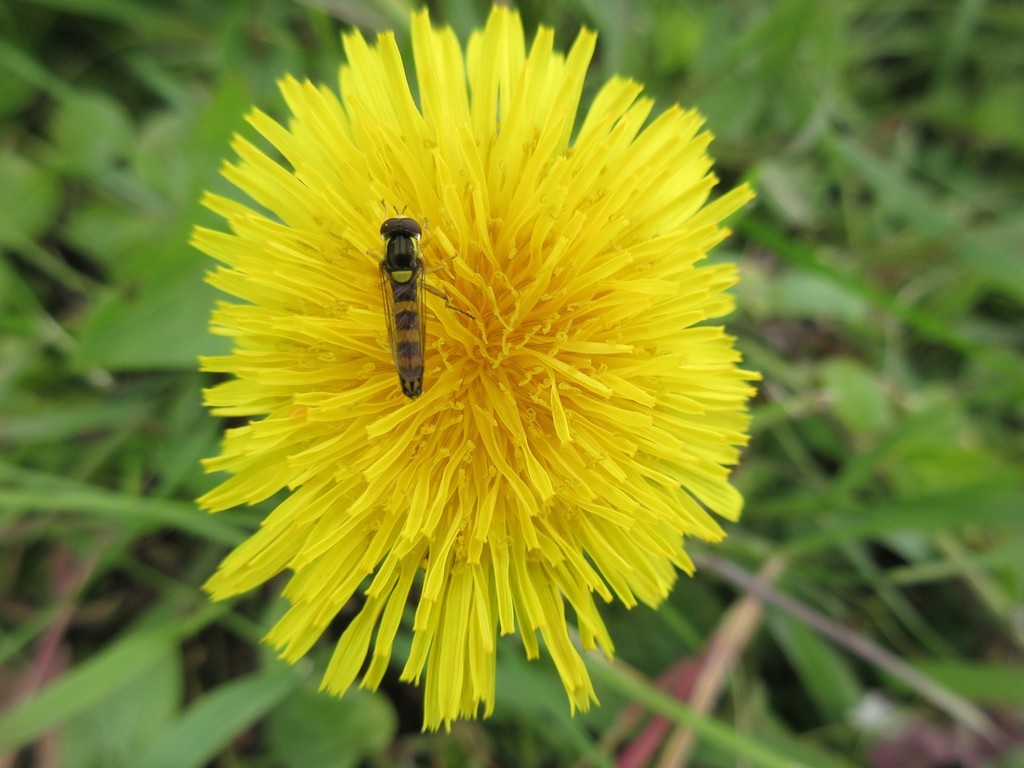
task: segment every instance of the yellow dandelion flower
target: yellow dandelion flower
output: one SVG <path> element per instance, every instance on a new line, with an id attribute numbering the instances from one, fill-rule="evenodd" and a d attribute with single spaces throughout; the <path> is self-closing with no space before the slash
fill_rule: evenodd
<path id="1" fill-rule="evenodd" d="M 212 331 L 233 338 L 231 355 L 203 359 L 203 369 L 233 377 L 205 392 L 214 414 L 250 420 L 225 434 L 221 455 L 205 465 L 233 476 L 199 501 L 213 511 L 261 501 L 285 488 L 291 492 L 254 535 L 228 555 L 206 587 L 216 600 L 238 595 L 288 570 L 288 610 L 266 637 L 289 662 L 306 654 L 338 613 L 356 597 L 362 605 L 335 647 L 322 687 L 340 696 L 357 679 L 372 689 L 382 680 L 406 604 L 416 602 L 412 647 L 401 679 L 425 684 L 425 728 L 494 710 L 496 637 L 519 629 L 528 657 L 538 657 L 541 638 L 566 688 L 571 708 L 587 709 L 596 698 L 586 669 L 569 636 L 566 603 L 571 607 L 584 649 L 614 650 L 594 600 L 657 605 L 670 592 L 678 570 L 693 572 L 683 539 L 719 540 L 725 535 L 711 513 L 735 521 L 743 501 L 727 480 L 746 436 L 752 379 L 722 327 L 699 324 L 730 311 L 734 266 L 696 266 L 728 233 L 718 223 L 753 197 L 745 185 L 707 204 L 715 179 L 699 114 L 674 106 L 648 123 L 652 103 L 633 80 L 614 78 L 600 89 L 577 128 L 577 109 L 596 35 L 582 30 L 567 56 L 553 49 L 553 31 L 542 26 L 528 50 L 517 12 L 498 6 L 464 52 L 451 29 L 433 29 L 425 12 L 412 16 L 412 35 L 418 98 L 412 94 L 393 34 L 381 34 L 373 46 L 356 32 L 345 36 L 339 92 L 286 77 L 280 87 L 293 117 L 283 126 L 256 109 L 248 121 L 281 156 L 276 160 L 239 136 L 224 173 L 259 209 L 208 193 L 204 203 L 227 221 L 230 233 L 196 229 L 193 244 L 222 263 L 209 282 L 242 301 L 217 307 Z M 421 258 L 422 394 L 407 398 L 395 372 L 402 344 L 419 340 L 409 315 L 386 318 L 417 306 L 389 288 L 380 228 L 387 217 L 421 224 L 422 241 L 399 226 L 404 256 Z"/>

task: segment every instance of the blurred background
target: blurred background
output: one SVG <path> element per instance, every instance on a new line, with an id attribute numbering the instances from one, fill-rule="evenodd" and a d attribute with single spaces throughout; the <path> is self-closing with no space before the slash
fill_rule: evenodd
<path id="1" fill-rule="evenodd" d="M 353 692 L 340 702 L 315 693 L 331 647 L 323 643 L 296 668 L 277 662 L 258 640 L 283 608 L 273 586 L 232 604 L 209 605 L 198 587 L 272 505 L 207 517 L 191 501 L 216 483 L 197 463 L 214 453 L 223 424 L 201 408 L 196 356 L 221 349 L 205 329 L 215 292 L 201 282 L 209 262 L 185 243 L 194 224 L 222 225 L 196 204 L 204 188 L 234 195 L 217 170 L 250 105 L 284 115 L 275 80 L 287 72 L 336 86 L 341 30 L 394 28 L 408 51 L 408 0 L 199 1 L 4 0 L 0 19 L 0 768 L 147 766 L 641 766 L 1024 766 L 1024 63 L 1024 3 L 1008 0 L 779 0 L 562 0 L 519 3 L 529 37 L 538 23 L 552 26 L 564 51 L 584 24 L 600 33 L 585 99 L 613 72 L 641 80 L 662 108 L 676 101 L 706 115 L 724 188 L 749 179 L 760 197 L 731 223 L 736 233 L 712 257 L 740 263 L 739 309 L 728 321 L 751 368 L 764 372 L 749 450 L 734 478 L 749 500 L 744 519 L 721 546 L 693 548 L 700 571 L 682 579 L 663 609 L 604 610 L 619 651 L 616 664 L 590 663 L 602 706 L 573 719 L 549 661 L 526 663 L 516 638 L 506 638 L 499 651 L 497 712 L 489 721 L 460 723 L 449 733 L 421 733 L 421 692 L 389 675 L 379 693 Z M 434 22 L 452 25 L 462 39 L 488 15 L 481 0 L 430 2 Z"/>

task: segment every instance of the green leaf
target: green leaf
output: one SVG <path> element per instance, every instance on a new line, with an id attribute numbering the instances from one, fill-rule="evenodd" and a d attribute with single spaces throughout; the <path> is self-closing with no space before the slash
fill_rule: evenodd
<path id="1" fill-rule="evenodd" d="M 0 150 L 0 178 L 3 182 L 0 186 L 0 247 L 15 247 L 35 239 L 50 228 L 55 220 L 60 204 L 59 180 L 51 171 L 38 167 L 28 160 L 10 151 Z"/>
<path id="2" fill-rule="evenodd" d="M 787 270 L 773 281 L 770 286 L 771 306 L 777 316 L 821 321 L 832 320 L 856 326 L 864 322 L 868 313 L 868 305 L 861 297 L 852 292 L 839 281 L 801 270 Z"/>
<path id="3" fill-rule="evenodd" d="M 29 4 L 36 5 L 73 16 L 77 15 L 109 21 L 127 28 L 135 34 L 147 33 L 180 36 L 194 34 L 194 30 L 189 25 L 181 12 L 176 13 L 129 0 L 27 0 Z"/>
<path id="4" fill-rule="evenodd" d="M 1024 517 L 1020 514 L 1022 502 L 1021 493 L 1013 489 L 993 488 L 986 484 L 898 502 L 877 500 L 866 507 L 835 509 L 829 516 L 830 528 L 794 539 L 783 547 L 782 551 L 793 557 L 800 556 L 832 547 L 841 542 L 871 538 L 879 536 L 910 531 L 921 532 L 932 532 L 969 525 L 1002 526 L 1019 534 L 1024 528 Z"/>
<path id="5" fill-rule="evenodd" d="M 1009 77 L 985 90 L 979 105 L 965 115 L 971 122 L 972 126 L 985 140 L 1002 143 L 1019 151 L 1024 150 L 1024 102 L 1021 98 L 1021 85 L 1019 77 Z"/>
<path id="6" fill-rule="evenodd" d="M 692 66 L 707 32 L 706 20 L 692 5 L 666 6 L 659 13 L 658 23 L 651 28 L 651 50 L 657 62 L 658 69 L 662 71 L 677 71 Z"/>
<path id="7" fill-rule="evenodd" d="M 956 222 L 937 202 L 929 190 L 911 178 L 903 166 L 889 158 L 879 156 L 874 153 L 858 139 L 848 138 L 835 141 L 831 147 L 838 158 L 847 165 L 872 191 L 877 201 L 876 206 L 879 212 L 903 218 L 919 233 L 925 237 L 937 241 L 948 237 L 955 231 Z"/>
<path id="8" fill-rule="evenodd" d="M 11 510 L 21 514 L 47 512 L 66 515 L 74 514 L 106 520 L 119 520 L 145 528 L 172 527 L 212 542 L 233 546 L 244 539 L 246 533 L 223 519 L 198 510 L 193 503 L 135 496 L 129 493 L 120 493 L 82 484 L 43 472 L 34 472 L 0 463 L 0 481 L 4 490 L 0 497 L 0 510 Z"/>
<path id="9" fill-rule="evenodd" d="M 974 662 L 946 659 L 929 661 L 914 660 L 914 667 L 958 693 L 980 704 L 995 707 L 1024 707 L 1024 668 L 1018 664 Z"/>
<path id="10" fill-rule="evenodd" d="M 129 115 L 122 105 L 106 94 L 97 92 L 78 92 L 74 98 L 65 100 L 56 110 L 51 124 L 50 133 L 57 150 L 62 169 L 70 174 L 88 177 L 103 172 L 125 157 L 129 148 L 134 144 L 134 129 Z"/>
<path id="11" fill-rule="evenodd" d="M 512 719 L 520 721 L 549 742 L 552 749 L 561 750 L 562 762 L 568 763 L 571 756 L 585 755 L 595 766 L 611 766 L 615 764 L 592 741 L 581 719 L 571 717 L 566 701 L 566 694 L 550 661 L 525 660 L 522 648 L 511 648 L 511 642 L 503 642 L 498 645 L 496 680 L 496 710 L 502 719 Z"/>
<path id="12" fill-rule="evenodd" d="M 26 410 L 20 413 L 5 413 L 4 408 L 0 407 L 0 441 L 17 442 L 24 444 L 54 442 L 95 430 L 123 429 L 138 425 L 150 412 L 153 405 L 139 398 L 125 398 L 117 402 L 90 399 L 83 402 L 61 402 L 41 410 Z"/>
<path id="13" fill-rule="evenodd" d="M 0 119 L 7 120 L 29 106 L 37 96 L 36 90 L 30 82 L 18 77 L 12 77 L 8 74 L 4 79 L 3 86 L 0 90 Z M 0 65 L 8 63 L 3 55 L 7 51 L 0 51 Z M 20 28 L 19 33 L 24 34 Z"/>
<path id="14" fill-rule="evenodd" d="M 802 622 L 772 611 L 768 616 L 768 624 L 774 637 L 797 673 L 804 689 L 814 702 L 825 721 L 842 722 L 863 695 L 863 690 L 845 658 L 821 637 Z"/>
<path id="15" fill-rule="evenodd" d="M 965 489 L 986 488 L 985 496 L 997 489 L 1006 489 L 1019 486 L 1020 470 L 1009 456 L 1002 456 L 980 439 L 976 426 L 964 408 L 962 398 L 955 392 L 940 387 L 928 391 L 917 391 L 915 399 L 916 414 L 904 420 L 874 456 L 863 457 L 864 465 L 859 468 L 861 475 L 870 472 L 881 473 L 901 495 L 908 497 L 926 496 Z M 852 462 L 843 475 L 855 466 Z"/>
<path id="16" fill-rule="evenodd" d="M 397 731 L 397 715 L 388 697 L 361 690 L 350 691 L 342 699 L 303 688 L 271 713 L 268 723 L 268 739 L 277 763 L 288 768 L 352 768 L 381 755 L 392 742 Z"/>
<path id="17" fill-rule="evenodd" d="M 1024 537 L 1010 538 L 1005 545 L 988 547 L 978 551 L 968 551 L 956 557 L 929 561 L 889 569 L 886 574 L 892 583 L 903 585 L 925 583 L 949 579 L 961 579 L 978 569 L 996 569 L 1005 568 L 1014 573 L 1024 561 Z"/>
<path id="18" fill-rule="evenodd" d="M 80 371 L 97 366 L 113 371 L 132 371 L 162 369 L 196 369 L 199 355 L 227 354 L 231 341 L 210 335 L 207 329 L 209 318 L 218 295 L 214 289 L 203 282 L 204 267 L 190 254 L 182 262 L 190 262 L 189 268 L 164 282 L 157 282 L 135 293 L 127 292 L 121 296 L 112 296 L 96 305 L 83 331 L 75 365 Z M 184 255 L 188 247 L 183 241 L 180 246 Z M 136 258 L 145 258 L 147 254 L 139 253 Z"/>
<path id="19" fill-rule="evenodd" d="M 955 255 L 965 269 L 982 277 L 993 289 L 1005 292 L 1018 302 L 1024 305 L 1024 260 L 1021 253 L 1021 245 L 1024 241 L 1024 218 L 1016 218 L 969 231 L 954 250 Z"/>
<path id="20" fill-rule="evenodd" d="M 188 245 L 188 236 L 201 211 L 198 201 L 202 190 L 214 180 L 220 160 L 227 151 L 228 137 L 238 125 L 247 93 L 240 81 L 228 76 L 219 85 L 213 103 L 183 119 L 179 115 L 156 119 L 144 129 L 145 145 L 164 158 L 160 161 L 137 157 L 138 173 L 160 188 L 156 197 L 168 205 L 167 230 L 153 233 L 144 247 L 121 255 L 125 262 L 116 269 L 121 283 L 115 291 L 94 304 L 81 330 L 81 345 L 74 363 L 81 370 L 99 366 L 116 372 L 158 369 L 196 369 L 198 356 L 224 354 L 230 349 L 230 341 L 207 333 L 208 320 L 218 293 L 202 281 L 209 264 L 208 258 Z M 118 231 L 121 235 L 131 235 L 129 226 Z"/>
<path id="21" fill-rule="evenodd" d="M 788 157 L 786 162 L 768 159 L 758 166 L 758 181 L 757 185 L 759 197 L 789 224 L 802 227 L 817 226 L 821 213 L 821 197 L 819 193 L 820 178 L 816 174 L 816 170 L 808 164 L 800 164 L 790 161 Z"/>
<path id="22" fill-rule="evenodd" d="M 132 259 L 151 251 L 155 234 L 167 230 L 169 224 L 167 220 L 150 210 L 137 210 L 103 201 L 84 201 L 68 212 L 68 220 L 61 232 L 62 239 L 70 245 L 87 254 L 111 272 L 114 279 L 119 279 L 122 275 L 135 276 L 130 269 Z"/>
<path id="23" fill-rule="evenodd" d="M 8 366 L 15 357 L 4 349 L 12 349 L 31 343 L 31 336 L 34 331 L 38 331 L 38 321 L 37 316 L 41 314 L 38 300 L 33 293 L 32 289 L 15 267 L 12 260 L 0 255 L 0 305 L 4 310 L 0 315 L 0 331 L 16 331 L 17 335 L 10 333 L 0 334 L 0 359 L 7 361 Z M 7 368 L 6 381 L 0 381 L 0 395 L 14 383 L 11 379 L 11 369 Z"/>
<path id="24" fill-rule="evenodd" d="M 63 764 L 79 768 L 110 768 L 114 766 L 133 766 L 142 747 L 156 736 L 177 712 L 180 704 L 183 682 L 180 651 L 176 645 L 168 644 L 162 656 L 154 658 L 153 663 L 111 695 L 66 724 L 60 732 L 60 745 L 65 756 Z"/>
<path id="25" fill-rule="evenodd" d="M 172 402 L 163 415 L 162 431 L 166 438 L 152 446 L 153 455 L 151 463 L 160 467 L 159 487 L 153 491 L 159 495 L 165 495 L 185 484 L 188 495 L 198 495 L 209 488 L 209 482 L 202 468 L 200 461 L 203 457 L 217 454 L 222 427 L 221 420 L 210 418 L 201 405 L 201 387 L 204 382 L 203 377 L 197 373 L 180 377 L 180 389 L 176 400 Z"/>
<path id="26" fill-rule="evenodd" d="M 150 188 L 158 191 L 179 206 L 184 206 L 192 202 L 196 192 L 196 179 L 204 176 L 207 170 L 202 163 L 209 163 L 209 169 L 218 167 L 212 158 L 205 157 L 196 144 L 198 125 L 196 117 L 184 112 L 162 112 L 153 116 L 143 124 L 133 160 L 133 166 L 138 178 Z M 242 110 L 239 110 L 227 123 L 232 126 Z M 222 154 L 226 147 L 220 147 Z"/>
<path id="27" fill-rule="evenodd" d="M 294 669 L 282 663 L 275 663 L 264 670 L 221 686 L 205 695 L 187 709 L 178 721 L 159 735 L 137 761 L 132 763 L 135 768 L 202 768 L 237 737 L 263 718 L 301 684 L 301 678 Z"/>
<path id="28" fill-rule="evenodd" d="M 856 359 L 834 357 L 824 362 L 820 368 L 820 374 L 833 412 L 846 429 L 855 436 L 870 436 L 886 431 L 893 423 L 893 414 L 889 399 L 877 373 L 868 369 Z"/>
<path id="29" fill-rule="evenodd" d="M 151 671 L 176 648 L 181 625 L 176 623 L 148 629 L 133 631 L 87 660 L 80 663 L 63 676 L 45 687 L 34 696 L 0 715 L 0 753 L 13 752 L 44 734 L 57 729 L 69 720 L 99 705 L 134 679 Z"/>

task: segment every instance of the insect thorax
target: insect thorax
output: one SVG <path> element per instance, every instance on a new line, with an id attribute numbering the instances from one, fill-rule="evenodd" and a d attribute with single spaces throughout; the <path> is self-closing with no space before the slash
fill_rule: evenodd
<path id="1" fill-rule="evenodd" d="M 402 283 L 409 279 L 414 271 L 419 258 L 418 245 L 415 239 L 407 235 L 400 234 L 392 237 L 386 243 L 384 263 L 393 278 Z M 405 272 L 408 276 L 404 280 L 398 275 Z"/>

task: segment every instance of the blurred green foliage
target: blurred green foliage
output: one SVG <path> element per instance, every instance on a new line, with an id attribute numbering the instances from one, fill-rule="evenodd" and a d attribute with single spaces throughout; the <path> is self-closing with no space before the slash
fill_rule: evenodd
<path id="1" fill-rule="evenodd" d="M 647 680 L 600 674 L 601 709 L 570 720 L 563 693 L 543 663 L 525 664 L 513 642 L 500 653 L 496 717 L 442 734 L 419 734 L 418 691 L 394 684 L 336 701 L 314 693 L 325 653 L 293 668 L 282 666 L 256 644 L 280 606 L 267 592 L 232 606 L 208 606 L 198 586 L 265 509 L 205 518 L 190 500 L 211 486 L 197 460 L 214 452 L 222 425 L 201 411 L 195 356 L 220 349 L 205 327 L 215 294 L 201 282 L 208 263 L 185 243 L 195 223 L 218 224 L 197 202 L 203 189 L 233 194 L 217 172 L 250 104 L 282 114 L 274 81 L 287 72 L 335 84 L 344 28 L 407 30 L 410 4 L 402 0 L 229 1 L 9 0 L 0 9 L 0 669 L 0 764 L 26 766 L 45 754 L 72 766 L 339 766 L 399 764 L 608 764 L 637 731 L 616 729 L 623 707 L 633 700 L 701 733 L 694 765 L 734 765 L 741 754 L 752 764 L 904 765 L 926 753 L 916 738 L 925 731 L 937 765 L 1021 765 L 1024 698 L 1024 211 L 1024 5 L 1008 0 L 773 2 L 566 0 L 520 3 L 527 29 L 549 24 L 565 48 L 582 23 L 601 35 L 587 94 L 613 72 L 639 79 L 661 104 L 696 105 L 706 116 L 724 184 L 750 179 L 760 199 L 733 223 L 736 234 L 712 258 L 740 262 L 739 311 L 729 320 L 751 367 L 764 372 L 751 449 L 736 476 L 749 501 L 745 520 L 713 554 L 753 572 L 775 557 L 786 563 L 774 589 L 849 633 L 853 648 L 770 600 L 764 623 L 743 649 L 715 718 L 693 718 L 656 692 L 651 680 L 699 651 L 744 590 L 713 566 L 681 582 L 663 611 L 607 611 L 620 656 Z M 465 36 L 487 16 L 480 0 L 431 2 L 433 16 Z M 906 675 L 858 643 L 902 657 L 925 682 Z"/>

